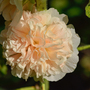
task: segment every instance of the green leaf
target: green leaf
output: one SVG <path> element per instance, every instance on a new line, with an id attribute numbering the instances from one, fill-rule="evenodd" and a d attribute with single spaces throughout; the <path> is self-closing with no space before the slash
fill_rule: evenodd
<path id="1" fill-rule="evenodd" d="M 23 4 L 24 6 L 27 2 L 28 4 L 28 1 L 33 4 L 37 3 L 34 1 L 36 0 L 23 0 Z"/>
<path id="2" fill-rule="evenodd" d="M 35 87 L 26 87 L 17 89 L 15 90 L 36 90 Z"/>
<path id="3" fill-rule="evenodd" d="M 35 0 L 30 0 L 31 3 L 34 4 L 36 3 Z"/>
<path id="4" fill-rule="evenodd" d="M 29 1 L 27 0 L 23 0 L 23 5 L 27 3 Z"/>
<path id="5" fill-rule="evenodd" d="M 37 9 L 38 11 L 47 10 L 47 0 L 36 0 Z"/>
<path id="6" fill-rule="evenodd" d="M 14 0 L 14 2 L 17 8 L 21 11 L 23 10 L 23 7 L 22 2 L 23 4 L 22 0 Z"/>
<path id="7" fill-rule="evenodd" d="M 90 18 L 90 0 L 89 1 L 89 2 L 85 8 L 86 14 L 86 16 Z"/>
<path id="8" fill-rule="evenodd" d="M 28 10 L 32 12 L 32 14 L 35 10 L 35 7 L 34 7 L 36 3 L 35 0 L 23 0 L 23 9 L 27 11 Z"/>

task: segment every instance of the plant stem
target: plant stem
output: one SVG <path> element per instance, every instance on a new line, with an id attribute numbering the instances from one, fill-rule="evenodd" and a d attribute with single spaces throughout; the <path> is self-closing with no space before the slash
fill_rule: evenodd
<path id="1" fill-rule="evenodd" d="M 43 83 L 42 81 L 41 84 L 41 90 L 49 90 L 49 80 L 48 82 L 45 78 Z"/>
<path id="2" fill-rule="evenodd" d="M 81 51 L 86 49 L 90 49 L 90 45 L 84 45 L 86 46 L 82 46 L 78 47 L 78 50 Z"/>
<path id="3" fill-rule="evenodd" d="M 42 83 L 42 90 L 46 90 L 45 85 L 45 83 Z"/>

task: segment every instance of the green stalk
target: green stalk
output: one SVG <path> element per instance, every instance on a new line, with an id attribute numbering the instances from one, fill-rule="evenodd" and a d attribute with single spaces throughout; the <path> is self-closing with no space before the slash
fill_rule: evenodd
<path id="1" fill-rule="evenodd" d="M 49 90 L 49 80 L 48 82 L 45 78 L 43 83 L 42 81 L 41 84 L 41 89 L 39 90 Z"/>
<path id="2" fill-rule="evenodd" d="M 45 85 L 45 83 L 42 83 L 42 90 L 46 90 Z"/>
<path id="3" fill-rule="evenodd" d="M 90 45 L 84 45 L 86 46 L 82 46 L 78 47 L 79 52 L 80 51 L 88 49 L 90 49 Z"/>

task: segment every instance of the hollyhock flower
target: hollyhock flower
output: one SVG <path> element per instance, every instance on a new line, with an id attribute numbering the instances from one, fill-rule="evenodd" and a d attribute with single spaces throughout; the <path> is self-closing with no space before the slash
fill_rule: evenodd
<path id="1" fill-rule="evenodd" d="M 0 14 L 2 14 L 2 16 L 3 16 L 5 20 L 9 21 L 13 19 L 15 15 L 16 17 L 17 15 L 20 19 L 23 9 L 22 2 L 22 0 L 1 0 L 0 3 Z M 19 13 L 21 14 L 18 14 Z M 18 16 L 18 15 L 19 15 L 20 16 Z"/>
<path id="2" fill-rule="evenodd" d="M 73 26 L 71 25 L 66 25 L 68 21 L 68 19 L 66 15 L 62 14 L 59 15 L 58 11 L 53 8 L 50 8 L 49 10 L 37 12 L 32 14 L 28 11 L 23 11 L 23 14 L 19 22 L 15 26 L 12 22 L 8 27 L 8 23 L 6 23 L 6 27 L 5 30 L 2 31 L 0 37 L 0 42 L 3 46 L 4 49 L 3 54 L 4 56 L 7 60 L 7 64 L 11 66 L 11 70 L 13 75 L 26 80 L 29 78 L 27 77 L 34 77 L 34 79 L 44 78 L 50 81 L 57 81 L 64 77 L 66 74 L 67 73 L 73 72 L 77 65 L 78 59 L 78 52 L 77 48 L 80 42 L 80 38 L 79 37 L 75 32 L 75 30 Z M 17 22 L 15 20 L 14 18 L 13 22 Z"/>

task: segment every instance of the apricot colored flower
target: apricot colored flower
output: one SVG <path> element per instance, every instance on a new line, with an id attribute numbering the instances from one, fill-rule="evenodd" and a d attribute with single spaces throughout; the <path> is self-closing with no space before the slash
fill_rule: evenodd
<path id="1" fill-rule="evenodd" d="M 7 60 L 7 64 L 11 66 L 11 70 L 13 75 L 26 80 L 29 78 L 27 77 L 34 77 L 34 79 L 44 78 L 50 81 L 57 81 L 64 77 L 66 74 L 67 73 L 73 72 L 77 65 L 78 61 L 78 52 L 77 48 L 80 42 L 80 38 L 79 37 L 75 32 L 75 30 L 73 26 L 71 25 L 66 25 L 68 21 L 68 19 L 66 15 L 62 14 L 59 15 L 58 11 L 52 8 L 51 9 L 44 11 L 42 11 L 31 14 L 31 12 L 27 11 L 23 11 L 23 14 L 20 20 L 17 24 L 18 25 L 14 25 L 14 23 L 12 23 L 8 26 L 7 24 L 9 23 L 6 23 L 7 27 L 1 33 L 0 38 L 0 42 L 3 46 L 4 50 L 3 54 L 4 56 Z M 17 22 L 15 20 L 14 18 L 13 22 Z"/>
<path id="2" fill-rule="evenodd" d="M 2 14 L 2 15 L 4 17 L 5 20 L 9 21 L 12 20 L 14 18 L 14 16 L 18 16 L 20 18 L 21 17 L 22 11 L 23 10 L 22 8 L 24 7 L 22 6 L 22 0 L 2 0 L 0 1 L 0 14 Z M 18 14 L 19 12 L 20 14 Z M 19 16 L 18 15 L 19 15 Z"/>

